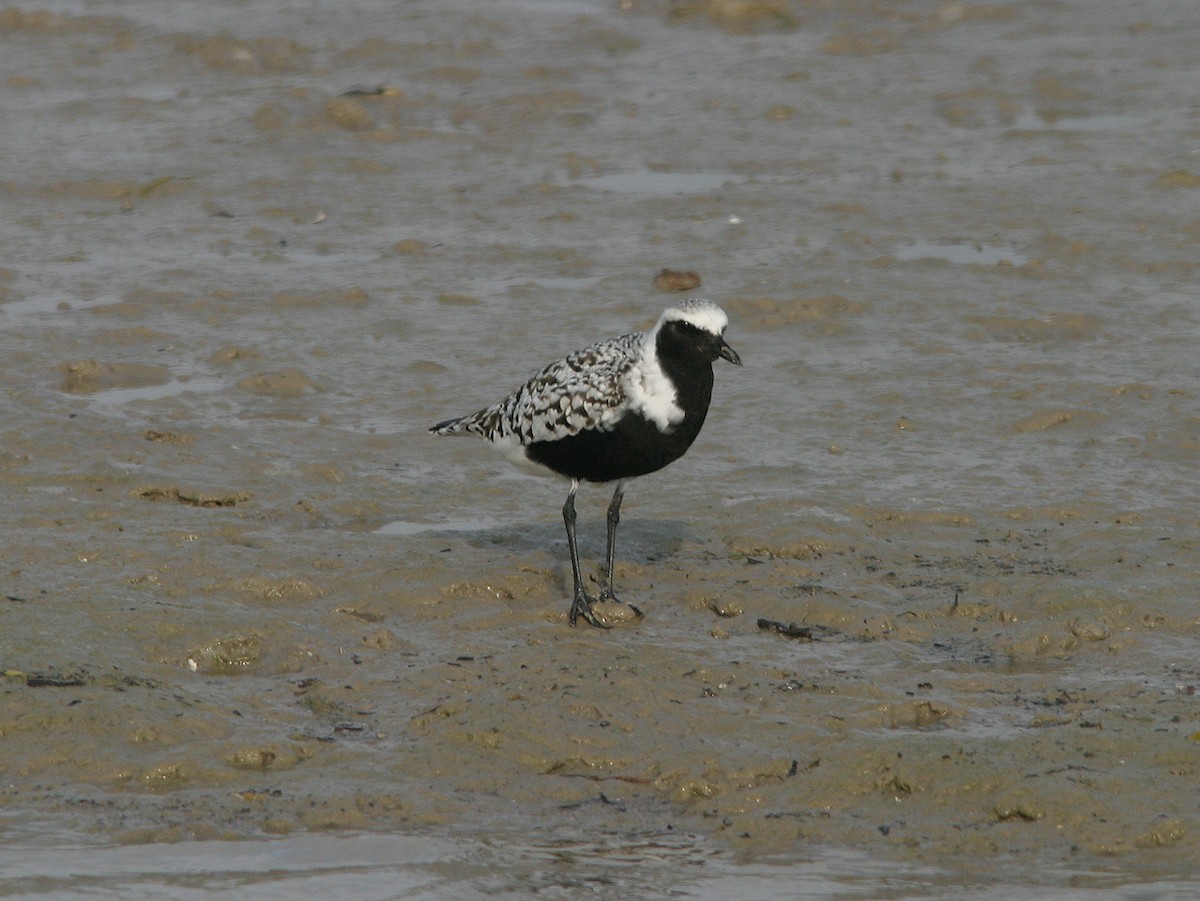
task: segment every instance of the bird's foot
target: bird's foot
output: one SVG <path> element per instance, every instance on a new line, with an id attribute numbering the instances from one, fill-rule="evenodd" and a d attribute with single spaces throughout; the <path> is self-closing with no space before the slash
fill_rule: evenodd
<path id="1" fill-rule="evenodd" d="M 621 601 L 614 593 L 611 588 L 606 588 L 600 594 L 599 601 L 604 603 L 619 604 L 623 604 L 631 610 L 635 619 L 640 619 L 644 617 L 643 612 L 635 605 L 631 603 Z"/>
<path id="2" fill-rule="evenodd" d="M 570 625 L 574 626 L 580 617 L 591 625 L 599 628 L 610 629 L 616 624 L 643 618 L 644 614 L 635 605 L 620 601 L 610 590 L 605 590 L 597 599 L 582 591 L 576 594 L 571 607 L 568 620 Z"/>
<path id="3" fill-rule="evenodd" d="M 592 609 L 592 603 L 597 600 L 580 589 L 576 593 L 570 609 L 568 620 L 570 626 L 575 626 L 578 618 L 581 617 L 591 625 L 600 628 L 610 628 L 612 627 L 596 616 Z"/>

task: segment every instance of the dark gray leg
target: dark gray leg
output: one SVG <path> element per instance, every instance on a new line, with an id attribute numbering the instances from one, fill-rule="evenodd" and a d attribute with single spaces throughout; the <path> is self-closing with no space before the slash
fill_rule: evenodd
<path id="1" fill-rule="evenodd" d="M 573 600 L 569 615 L 569 625 L 574 626 L 581 615 L 591 625 L 608 628 L 596 618 L 591 609 L 592 598 L 588 596 L 584 589 L 576 537 L 576 514 L 574 502 L 579 483 L 578 480 L 572 480 L 571 488 L 563 508 L 563 516 L 567 534 L 573 577 Z"/>
<path id="2" fill-rule="evenodd" d="M 613 590 L 613 575 L 615 563 L 615 540 L 616 532 L 620 519 L 620 509 L 624 494 L 625 482 L 618 481 L 607 512 L 607 543 L 606 568 L 601 586 L 600 600 L 619 602 Z M 638 616 L 642 616 L 641 610 L 632 604 L 627 604 Z"/>
<path id="3" fill-rule="evenodd" d="M 615 562 L 615 540 L 616 530 L 620 520 L 620 507 L 623 499 L 624 489 L 624 482 L 618 481 L 607 512 L 607 541 L 606 568 L 601 586 L 600 599 L 605 600 L 617 600 L 613 590 L 613 574 Z"/>

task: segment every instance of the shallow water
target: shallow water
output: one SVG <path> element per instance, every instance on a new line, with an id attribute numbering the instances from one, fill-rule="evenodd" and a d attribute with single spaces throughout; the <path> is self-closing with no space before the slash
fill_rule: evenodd
<path id="1" fill-rule="evenodd" d="M 136 897 L 175 872 L 172 891 L 327 890 L 341 879 L 368 896 L 541 891 L 762 897 L 992 897 L 1102 890 L 1114 898 L 1195 894 L 1197 739 L 1197 241 L 1194 93 L 1200 20 L 1193 3 L 787 4 L 442 3 L 307 5 L 206 3 L 166 15 L 158 4 L 95 1 L 0 10 L 6 71 L 0 230 L 0 460 L 7 564 L 0 618 L 0 851 L 8 894 L 93 890 Z M 747 365 L 719 366 L 711 418 L 686 459 L 629 487 L 621 530 L 618 590 L 647 614 L 610 632 L 567 628 L 563 485 L 517 472 L 477 442 L 430 437 L 428 424 L 485 405 L 565 350 L 649 324 L 674 297 L 653 284 L 661 269 L 692 270 L 732 318 L 728 337 Z M 602 554 L 605 488 L 583 488 L 579 505 L 584 553 Z M 704 862 L 696 883 L 676 879 L 678 859 Z M 760 619 L 809 630 L 810 641 L 759 627 Z"/>
<path id="2" fill-rule="evenodd" d="M 1097 899 L 1101 901 L 1192 898 L 1196 883 L 1151 882 L 1121 887 L 1108 873 L 1067 873 L 1068 886 L 1004 885 L 936 867 L 876 861 L 861 853 L 821 851 L 801 861 L 739 861 L 706 847 L 698 836 L 662 836 L 629 842 L 522 844 L 519 840 L 481 841 L 392 834 L 308 835 L 261 842 L 193 842 L 100 849 L 86 846 L 23 849 L 20 861 L 8 866 L 0 881 L 5 897 L 38 897 L 46 894 L 155 899 L 308 897 L 332 894 L 367 899 L 582 897 L 667 897 L 707 901 L 736 897 L 754 901 L 782 899 L 969 899 L 973 901 L 1029 901 L 1036 899 Z"/>

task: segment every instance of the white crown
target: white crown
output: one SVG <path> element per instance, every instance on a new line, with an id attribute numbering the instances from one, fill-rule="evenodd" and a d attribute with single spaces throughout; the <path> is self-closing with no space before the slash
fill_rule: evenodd
<path id="1" fill-rule="evenodd" d="M 698 328 L 716 335 L 721 335 L 728 324 L 728 317 L 724 311 L 713 302 L 703 299 L 694 298 L 665 310 L 654 330 L 656 332 L 661 325 L 668 321 L 684 321 Z"/>

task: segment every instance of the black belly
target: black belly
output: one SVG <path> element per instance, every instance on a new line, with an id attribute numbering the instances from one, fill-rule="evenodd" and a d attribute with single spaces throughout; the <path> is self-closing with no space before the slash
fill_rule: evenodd
<path id="1" fill-rule="evenodd" d="M 670 433 L 663 433 L 653 424 L 640 415 L 628 414 L 609 431 L 590 431 L 552 441 L 535 442 L 526 448 L 526 454 L 531 460 L 565 476 L 593 482 L 605 482 L 636 477 L 657 471 L 682 456 L 693 442 L 703 422 L 704 415 L 691 414 Z"/>

